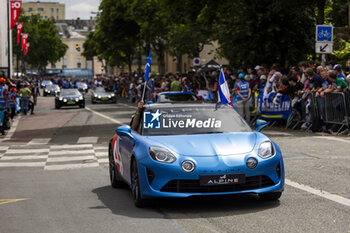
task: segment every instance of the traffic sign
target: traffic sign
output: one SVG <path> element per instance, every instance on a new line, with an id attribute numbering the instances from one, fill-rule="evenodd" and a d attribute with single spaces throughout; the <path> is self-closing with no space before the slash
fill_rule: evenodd
<path id="1" fill-rule="evenodd" d="M 333 26 L 329 25 L 317 25 L 316 28 L 316 42 L 332 42 L 333 40 Z"/>
<path id="2" fill-rule="evenodd" d="M 316 47 L 315 45 L 316 53 L 326 54 L 329 54 L 333 52 L 333 43 L 331 42 L 316 42 Z"/>
<path id="3" fill-rule="evenodd" d="M 195 57 L 193 60 L 193 65 L 195 66 L 199 66 L 201 62 L 200 58 L 199 57 Z"/>

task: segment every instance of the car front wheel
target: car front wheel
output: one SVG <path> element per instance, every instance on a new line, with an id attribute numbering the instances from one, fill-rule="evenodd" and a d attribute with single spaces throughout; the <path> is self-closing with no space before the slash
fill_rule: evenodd
<path id="1" fill-rule="evenodd" d="M 109 168 L 110 178 L 111 184 L 113 188 L 120 188 L 123 184 L 122 179 L 116 167 L 114 158 L 111 145 L 110 147 L 109 145 Z"/>
<path id="2" fill-rule="evenodd" d="M 137 162 L 135 158 L 132 161 L 132 166 L 131 171 L 132 169 L 131 180 L 131 184 L 133 200 L 136 207 L 141 208 L 145 206 L 145 200 L 143 200 L 141 196 L 141 192 L 139 180 L 139 176 Z"/>
<path id="3" fill-rule="evenodd" d="M 259 199 L 266 201 L 276 201 L 281 197 L 282 193 L 283 192 L 273 192 L 271 193 L 265 193 L 259 194 Z"/>

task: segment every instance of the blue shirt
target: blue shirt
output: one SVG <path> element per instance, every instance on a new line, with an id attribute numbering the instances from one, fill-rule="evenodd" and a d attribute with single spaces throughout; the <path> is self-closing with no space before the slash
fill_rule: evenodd
<path id="1" fill-rule="evenodd" d="M 249 94 L 249 82 L 244 81 L 240 81 L 240 82 L 236 84 L 236 91 L 240 91 L 241 96 L 242 96 L 246 99 L 248 98 Z M 241 101 L 243 100 L 237 93 L 236 100 L 237 101 Z"/>

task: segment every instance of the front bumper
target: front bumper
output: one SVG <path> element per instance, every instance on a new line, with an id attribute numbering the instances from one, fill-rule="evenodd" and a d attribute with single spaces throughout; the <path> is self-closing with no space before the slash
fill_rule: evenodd
<path id="1" fill-rule="evenodd" d="M 211 157 L 182 157 L 172 164 L 166 164 L 157 162 L 147 157 L 139 162 L 140 184 L 143 198 L 183 198 L 191 196 L 210 195 L 243 194 L 246 193 L 255 193 L 257 194 L 271 192 L 281 192 L 284 188 L 284 169 L 283 160 L 281 154 L 277 154 L 269 159 L 261 159 L 260 157 L 249 154 L 250 155 L 239 155 Z M 244 173 L 246 177 L 246 182 L 242 184 L 207 186 L 199 186 L 199 175 L 215 175 L 234 174 L 236 173 Z M 186 160 L 189 160 L 195 163 L 196 169 L 190 173 L 184 172 L 181 168 L 181 163 Z M 258 166 L 254 169 L 247 168 L 246 160 L 251 157 L 258 159 Z"/>
<path id="2" fill-rule="evenodd" d="M 103 97 L 99 98 L 95 97 L 92 98 L 92 102 L 99 103 L 114 103 L 116 102 L 116 98 L 115 96 L 110 98 L 108 97 Z"/>
<path id="3" fill-rule="evenodd" d="M 85 100 L 81 100 L 77 101 L 73 100 L 67 100 L 67 102 L 61 101 L 56 102 L 61 106 L 84 106 L 85 104 Z"/>

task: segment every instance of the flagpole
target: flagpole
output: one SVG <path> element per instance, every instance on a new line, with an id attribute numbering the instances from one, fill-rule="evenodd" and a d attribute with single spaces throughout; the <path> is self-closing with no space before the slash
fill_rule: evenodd
<path id="1" fill-rule="evenodd" d="M 12 53 L 11 48 L 11 35 L 10 22 L 11 18 L 10 9 L 10 1 L 8 0 L 7 2 L 8 18 L 8 78 L 10 81 L 11 77 L 11 51 Z"/>
<path id="2" fill-rule="evenodd" d="M 147 83 L 147 81 L 145 81 L 144 86 L 143 92 L 142 95 L 142 99 L 140 100 L 144 101 L 145 92 Z"/>

